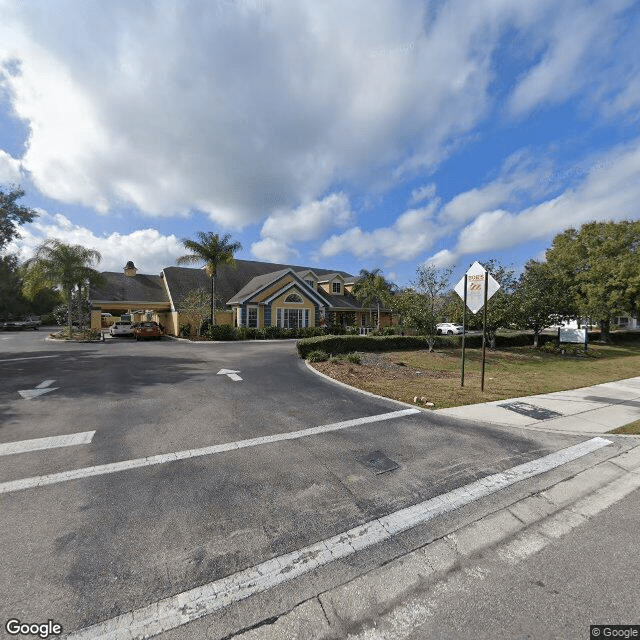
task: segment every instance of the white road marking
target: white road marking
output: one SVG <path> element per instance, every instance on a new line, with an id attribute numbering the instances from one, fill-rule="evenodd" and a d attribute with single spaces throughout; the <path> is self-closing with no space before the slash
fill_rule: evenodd
<path id="1" fill-rule="evenodd" d="M 44 356 L 22 357 L 15 358 L 1 359 L 0 360 L 0 364 L 7 362 L 26 360 L 31 360 L 47 358 L 54 358 L 58 356 L 54 355 L 46 355 Z"/>
<path id="2" fill-rule="evenodd" d="M 419 413 L 418 409 L 406 409 L 388 413 L 365 417 L 297 431 L 277 434 L 190 450 L 181 451 L 83 468 L 6 482 L 0 484 L 0 494 L 11 492 L 78 479 L 112 473 L 186 459 L 282 441 L 296 439 L 308 436 L 345 429 L 350 427 L 383 421 Z"/>
<path id="3" fill-rule="evenodd" d="M 48 387 L 46 388 L 38 388 L 26 390 L 19 390 L 18 392 L 22 398 L 27 399 L 31 399 L 47 393 L 59 389 L 54 387 Z"/>
<path id="4" fill-rule="evenodd" d="M 5 443 L 0 444 L 0 456 L 46 449 L 79 445 L 92 443 L 91 442 L 96 430 L 74 434 L 48 437 Z"/>
<path id="5" fill-rule="evenodd" d="M 243 379 L 238 375 L 240 372 L 236 370 L 232 370 L 222 369 L 216 374 L 219 375 L 226 375 L 231 379 L 235 381 L 240 381 Z"/>
<path id="6" fill-rule="evenodd" d="M 37 389 L 41 389 L 49 387 L 55 380 L 46 380 L 36 386 Z"/>
<path id="7" fill-rule="evenodd" d="M 68 640 L 115 640 L 126 637 L 135 640 L 154 636 L 220 610 L 229 605 L 313 571 L 335 560 L 349 556 L 356 552 L 457 508 L 485 497 L 515 483 L 543 473 L 611 444 L 609 440 L 597 437 L 533 461 L 487 477 L 450 492 L 369 522 L 296 551 L 272 559 L 224 578 L 184 592 L 103 622 L 71 633 L 67 636 Z"/>

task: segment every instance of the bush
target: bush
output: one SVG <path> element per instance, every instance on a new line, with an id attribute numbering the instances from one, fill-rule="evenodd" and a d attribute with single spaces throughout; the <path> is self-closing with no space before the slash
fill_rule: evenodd
<path id="1" fill-rule="evenodd" d="M 213 325 L 208 328 L 207 333 L 207 337 L 212 340 L 237 340 L 236 331 L 233 326 L 226 324 L 221 324 L 219 325 Z"/>
<path id="2" fill-rule="evenodd" d="M 347 361 L 353 364 L 361 365 L 361 357 L 359 354 L 355 353 L 351 353 L 347 355 Z"/>
<path id="3" fill-rule="evenodd" d="M 387 336 L 390 335 L 396 335 L 396 331 L 394 327 L 390 326 L 386 326 L 381 329 L 381 335 Z"/>
<path id="4" fill-rule="evenodd" d="M 327 361 L 329 357 L 325 351 L 317 349 L 310 352 L 307 356 L 307 360 L 310 362 L 320 362 Z"/>
<path id="5" fill-rule="evenodd" d="M 179 331 L 179 336 L 183 338 L 189 338 L 191 334 L 191 327 L 190 323 L 182 323 L 184 324 L 180 324 Z"/>

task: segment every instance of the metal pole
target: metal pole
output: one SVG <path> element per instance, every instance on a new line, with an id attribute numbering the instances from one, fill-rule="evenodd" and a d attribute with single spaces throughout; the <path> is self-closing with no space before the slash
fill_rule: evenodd
<path id="1" fill-rule="evenodd" d="M 488 272 L 485 268 L 484 305 L 483 333 L 482 350 L 482 363 L 481 386 L 481 391 L 484 391 L 485 367 L 486 336 L 487 309 L 488 293 Z"/>
<path id="2" fill-rule="evenodd" d="M 463 320 L 462 327 L 463 325 L 462 343 L 461 366 L 461 387 L 464 387 L 464 378 L 465 356 L 465 346 L 466 324 L 466 317 L 467 295 L 467 275 L 465 272 L 464 281 L 463 311 Z"/>

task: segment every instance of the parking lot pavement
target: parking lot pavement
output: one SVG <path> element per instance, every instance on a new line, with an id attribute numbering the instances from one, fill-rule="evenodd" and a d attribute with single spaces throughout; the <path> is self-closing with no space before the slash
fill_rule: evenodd
<path id="1" fill-rule="evenodd" d="M 202 345 L 166 341 L 140 344 L 128 340 L 75 346 L 45 343 L 35 335 L 20 348 L 0 350 L 1 377 L 0 398 L 0 445 L 27 447 L 0 457 L 1 506 L 0 547 L 7 568 L 0 579 L 4 615 L 33 620 L 55 619 L 69 631 L 81 629 L 282 557 L 504 471 L 534 461 L 585 441 L 581 436 L 538 432 L 515 434 L 501 427 L 480 427 L 435 414 L 416 413 L 387 400 L 364 396 L 314 376 L 296 356 L 293 343 Z M 416 527 L 323 566 L 292 586 L 287 582 L 216 613 L 222 635 L 238 629 L 261 611 L 285 609 L 300 597 L 349 579 L 413 548 L 452 518 L 468 518 L 512 492 L 524 492 L 544 481 L 538 475 L 500 494 L 460 506 L 454 515 L 441 515 L 437 525 Z M 624 439 L 611 438 L 611 443 L 586 455 L 589 459 L 604 459 L 629 446 Z M 582 459 L 543 473 L 545 483 L 574 472 Z M 29 399 L 18 393 L 47 383 L 52 390 Z M 56 439 L 65 446 L 38 448 L 34 441 Z M 220 370 L 238 371 L 238 381 Z"/>

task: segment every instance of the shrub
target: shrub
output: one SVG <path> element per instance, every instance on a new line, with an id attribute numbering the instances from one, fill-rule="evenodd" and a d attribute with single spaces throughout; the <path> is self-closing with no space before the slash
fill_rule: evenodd
<path id="1" fill-rule="evenodd" d="M 392 335 L 396 335 L 396 331 L 394 327 L 390 326 L 386 326 L 381 329 L 381 334 L 385 336 Z"/>
<path id="2" fill-rule="evenodd" d="M 179 336 L 183 338 L 189 338 L 191 334 L 191 327 L 190 323 L 182 323 L 184 324 L 180 324 L 179 331 Z"/>
<path id="3" fill-rule="evenodd" d="M 359 354 L 355 353 L 351 353 L 347 355 L 347 361 L 353 364 L 361 365 L 361 357 Z"/>
<path id="4" fill-rule="evenodd" d="M 309 352 L 306 359 L 310 362 L 320 362 L 327 361 L 329 357 L 325 351 L 318 349 Z"/>
<path id="5" fill-rule="evenodd" d="M 208 328 L 207 333 L 207 337 L 212 340 L 236 340 L 237 338 L 236 331 L 234 327 L 230 325 L 226 324 L 222 324 L 218 325 L 213 325 Z"/>

